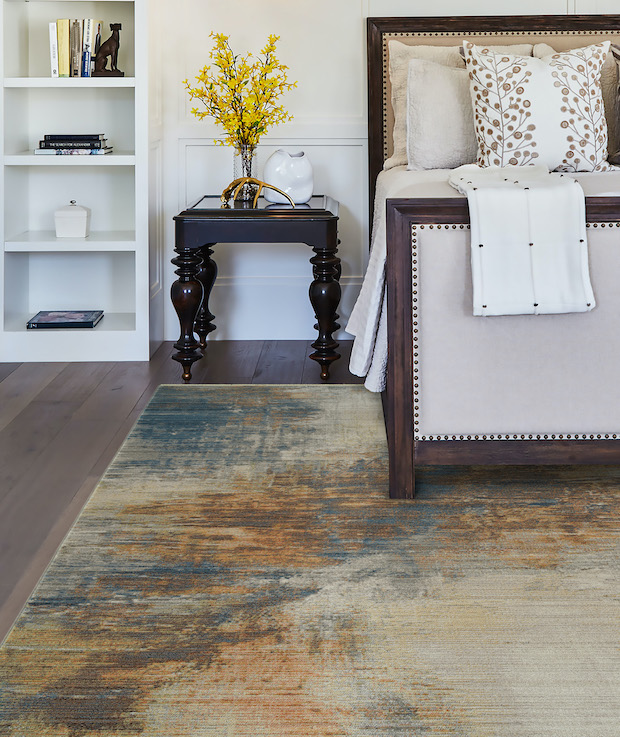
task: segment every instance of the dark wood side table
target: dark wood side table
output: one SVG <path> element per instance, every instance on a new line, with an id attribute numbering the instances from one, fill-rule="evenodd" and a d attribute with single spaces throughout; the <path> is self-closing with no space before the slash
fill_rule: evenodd
<path id="1" fill-rule="evenodd" d="M 214 316 L 209 310 L 208 300 L 217 274 L 217 267 L 212 258 L 213 247 L 219 243 L 304 243 L 310 246 L 315 254 L 310 260 L 313 270 L 313 280 L 308 290 L 317 322 L 318 338 L 312 345 L 315 351 L 309 356 L 320 364 L 322 379 L 328 380 L 330 364 L 341 356 L 335 349 L 339 346 L 331 334 L 339 328 L 337 310 L 340 299 L 340 260 L 337 256 L 338 202 L 327 196 L 314 196 L 308 203 L 296 206 L 271 204 L 261 197 L 255 210 L 235 201 L 230 208 L 222 208 L 219 196 L 204 196 L 195 204 L 175 216 L 175 256 L 172 260 L 178 278 L 171 287 L 171 298 L 180 322 L 180 338 L 174 345 L 177 352 L 171 357 L 183 366 L 183 379 L 187 384 L 191 379 L 191 365 L 204 356 L 207 335 L 215 329 Z"/>

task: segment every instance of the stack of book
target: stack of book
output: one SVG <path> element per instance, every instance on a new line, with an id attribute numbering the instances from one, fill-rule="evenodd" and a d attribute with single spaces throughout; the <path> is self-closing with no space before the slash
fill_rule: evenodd
<path id="1" fill-rule="evenodd" d="M 35 149 L 34 153 L 39 155 L 43 154 L 52 155 L 101 155 L 113 152 L 113 147 L 108 144 L 105 134 L 45 134 L 44 139 L 39 142 L 39 148 Z"/>
<path id="2" fill-rule="evenodd" d="M 103 21 L 92 19 L 60 19 L 49 23 L 51 77 L 91 77 L 94 69 L 94 58 L 101 44 L 101 35 L 103 31 Z"/>

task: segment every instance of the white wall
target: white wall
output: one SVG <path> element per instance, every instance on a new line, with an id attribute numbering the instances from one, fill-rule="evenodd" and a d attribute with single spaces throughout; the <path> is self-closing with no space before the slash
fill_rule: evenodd
<path id="1" fill-rule="evenodd" d="M 176 278 L 168 259 L 173 257 L 174 231 L 172 217 L 205 193 L 219 194 L 232 178 L 232 149 L 213 145 L 221 130 L 207 120 L 198 121 L 189 113 L 191 106 L 181 80 L 193 77 L 208 61 L 210 31 L 226 33 L 236 53 L 259 52 L 271 32 L 279 36 L 278 57 L 290 67 L 290 80 L 298 80 L 298 88 L 288 93 L 282 101 L 295 119 L 272 130 L 261 142 L 258 161 L 259 177 L 266 157 L 277 148 L 306 151 L 315 169 L 315 192 L 329 194 L 340 201 L 340 255 L 343 262 L 341 320 L 344 326 L 360 287 L 367 257 L 368 235 L 367 177 L 365 20 L 366 16 L 606 13 L 618 12 L 620 0 L 469 0 L 465 6 L 462 0 L 292 0 L 179 0 L 164 7 L 166 18 L 161 45 L 164 154 L 164 209 L 168 286 Z M 311 249 L 300 244 L 270 245 L 225 244 L 217 246 L 214 256 L 220 270 L 210 303 L 217 328 L 208 339 L 314 339 L 314 321 L 307 294 L 311 275 Z M 168 299 L 165 317 L 165 339 L 177 340 L 179 332 L 177 317 Z"/>

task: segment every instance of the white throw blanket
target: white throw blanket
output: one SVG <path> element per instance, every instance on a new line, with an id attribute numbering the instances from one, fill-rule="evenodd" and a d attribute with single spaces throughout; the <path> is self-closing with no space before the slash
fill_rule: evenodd
<path id="1" fill-rule="evenodd" d="M 543 166 L 481 168 L 473 164 L 454 169 L 447 181 L 468 198 L 471 230 L 471 256 L 474 315 L 551 314 L 588 311 L 594 308 L 595 302 L 589 275 L 584 192 L 576 180 L 557 173 L 551 173 Z"/>

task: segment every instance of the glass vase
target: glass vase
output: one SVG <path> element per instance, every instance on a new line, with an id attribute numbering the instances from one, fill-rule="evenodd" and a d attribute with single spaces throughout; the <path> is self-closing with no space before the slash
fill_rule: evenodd
<path id="1" fill-rule="evenodd" d="M 257 171 L 256 158 L 256 146 L 242 145 L 234 148 L 233 167 L 233 178 L 235 179 L 250 177 L 256 177 Z M 236 201 L 247 202 L 252 202 L 258 189 L 257 185 L 246 183 L 242 187 L 236 197 Z"/>

